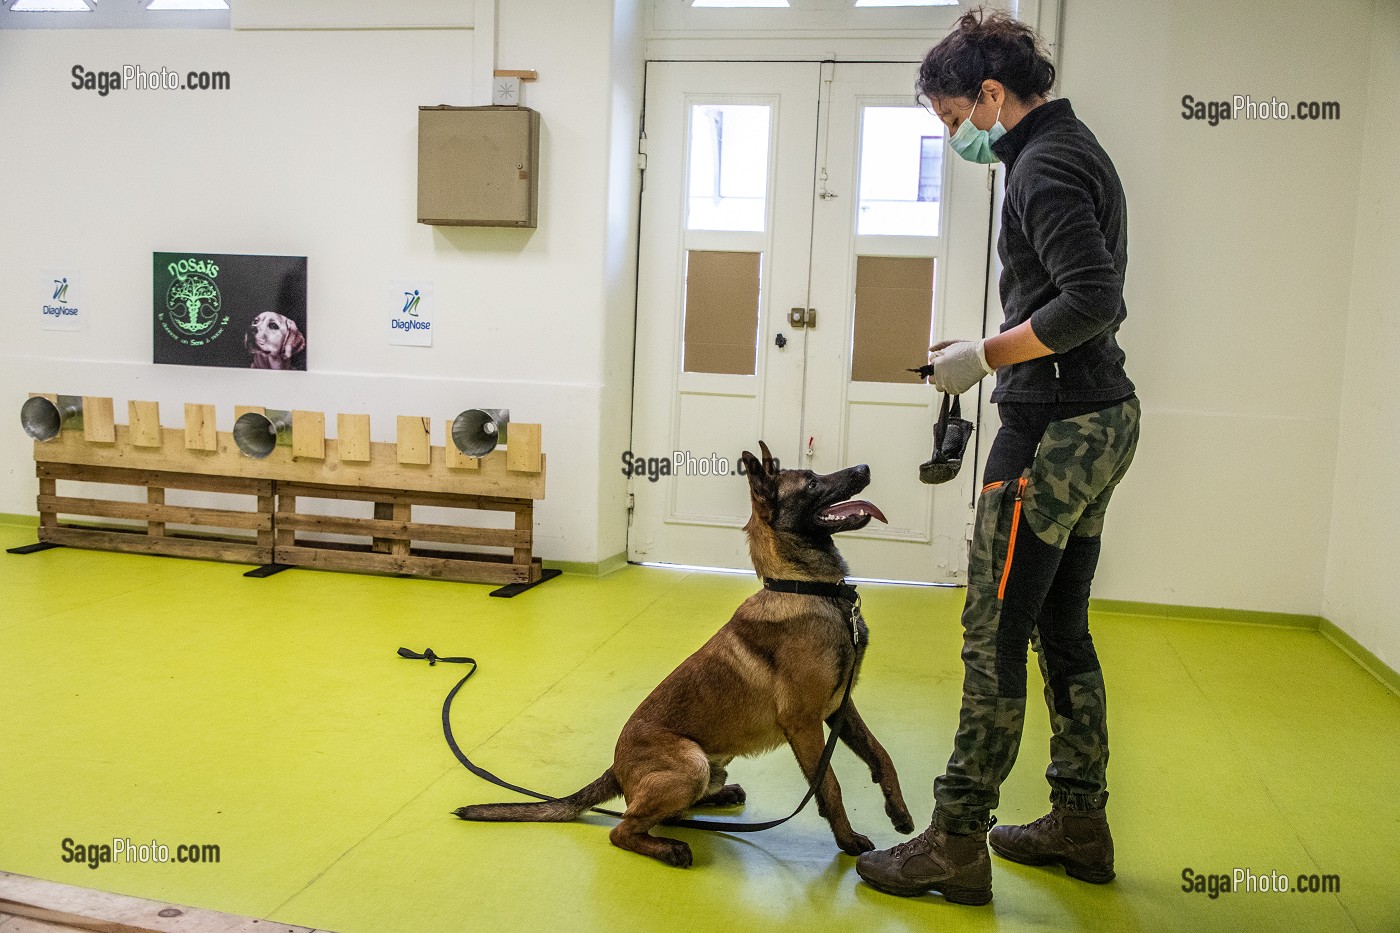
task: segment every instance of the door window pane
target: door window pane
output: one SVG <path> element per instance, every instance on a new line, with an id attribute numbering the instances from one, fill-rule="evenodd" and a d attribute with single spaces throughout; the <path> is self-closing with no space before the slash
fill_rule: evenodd
<path id="1" fill-rule="evenodd" d="M 856 270 L 855 321 L 853 336 L 851 380 L 856 381 L 910 384 L 916 378 L 905 370 L 924 364 L 931 341 L 935 267 L 932 257 L 884 257 L 858 256 Z"/>
<path id="2" fill-rule="evenodd" d="M 685 286 L 683 369 L 688 372 L 754 375 L 756 360 L 761 252 L 689 251 L 687 255 Z"/>
<path id="3" fill-rule="evenodd" d="M 944 127 L 936 117 L 921 107 L 870 107 L 862 108 L 862 119 L 857 234 L 864 235 L 933 236 L 938 234 L 943 160 Z"/>
<path id="4" fill-rule="evenodd" d="M 764 105 L 705 104 L 691 106 L 687 226 L 691 230 L 762 231 L 765 227 L 769 140 L 770 107 Z"/>

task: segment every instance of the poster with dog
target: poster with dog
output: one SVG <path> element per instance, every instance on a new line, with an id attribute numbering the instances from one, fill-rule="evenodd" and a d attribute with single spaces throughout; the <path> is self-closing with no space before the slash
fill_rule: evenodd
<path id="1" fill-rule="evenodd" d="M 308 330 L 307 313 L 307 257 L 170 252 L 154 252 L 153 257 L 153 359 L 155 363 L 281 370 L 306 370 Z"/>

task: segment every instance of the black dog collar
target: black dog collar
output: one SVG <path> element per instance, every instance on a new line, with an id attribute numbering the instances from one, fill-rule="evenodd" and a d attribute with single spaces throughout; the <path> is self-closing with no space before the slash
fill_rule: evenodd
<path id="1" fill-rule="evenodd" d="M 763 578 L 764 588 L 770 591 L 831 598 L 840 600 L 850 605 L 849 614 L 851 627 L 852 643 L 860 647 L 859 616 L 860 600 L 856 586 L 843 581 L 835 583 L 812 581 L 774 579 Z"/>
<path id="2" fill-rule="evenodd" d="M 788 580 L 764 578 L 763 582 L 764 588 L 772 591 L 833 598 L 855 603 L 859 600 L 856 586 L 842 581 L 837 583 L 799 580 Z"/>

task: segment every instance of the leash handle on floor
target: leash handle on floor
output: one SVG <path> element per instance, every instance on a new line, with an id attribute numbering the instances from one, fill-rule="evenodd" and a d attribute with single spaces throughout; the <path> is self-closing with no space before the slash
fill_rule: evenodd
<path id="1" fill-rule="evenodd" d="M 831 730 L 806 794 L 795 810 L 786 817 L 756 823 L 685 818 L 673 818 L 663 822 L 668 826 L 731 833 L 746 833 L 763 831 L 781 825 L 799 814 L 811 800 L 825 776 L 847 714 L 854 680 L 856 657 L 853 653 L 851 669 L 847 678 L 842 701 L 831 723 Z M 442 709 L 442 724 L 446 742 L 456 758 L 474 775 L 505 789 L 546 802 L 559 799 L 547 796 L 504 780 L 472 762 L 456 742 L 452 729 L 450 714 L 453 701 L 466 682 L 476 673 L 478 666 L 475 660 L 467 657 L 445 658 L 435 655 L 430 648 L 421 654 L 401 647 L 398 655 L 412 659 L 427 659 L 432 666 L 439 660 L 450 663 L 471 663 L 471 667 L 446 696 Z M 624 816 L 622 812 L 594 806 L 589 812 L 620 818 Z"/>

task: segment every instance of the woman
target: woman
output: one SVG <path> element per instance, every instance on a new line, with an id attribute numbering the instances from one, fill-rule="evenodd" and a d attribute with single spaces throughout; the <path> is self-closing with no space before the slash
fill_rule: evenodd
<path id="1" fill-rule="evenodd" d="M 858 860 L 859 875 L 881 891 L 908 896 L 935 890 L 954 903 L 985 904 L 992 896 L 987 842 L 1001 856 L 1029 864 L 1060 863 L 1075 878 L 1102 884 L 1114 877 L 1112 841 L 1105 815 L 1108 748 L 1103 678 L 1088 627 L 1088 601 L 1108 499 L 1131 462 L 1138 434 L 1139 407 L 1114 335 L 1127 314 L 1122 295 L 1126 258 L 1126 204 L 1113 163 L 1065 100 L 1047 100 L 1056 72 L 1031 29 L 1002 13 L 973 11 L 927 54 L 919 72 L 918 90 L 950 131 L 950 146 L 966 160 L 1005 164 L 1005 194 L 998 250 L 1003 266 L 999 291 L 1006 319 L 995 337 L 935 344 L 932 381 L 940 391 L 961 395 L 994 371 L 1001 426 L 991 448 L 978 504 L 963 622 L 965 677 L 959 725 L 945 774 L 935 781 L 933 822 L 924 833 L 888 850 L 866 853 Z M 1016 758 L 1025 712 L 1028 645 L 1036 642 L 1051 722 L 1051 813 L 1028 825 L 992 827 L 1000 788 Z"/>

